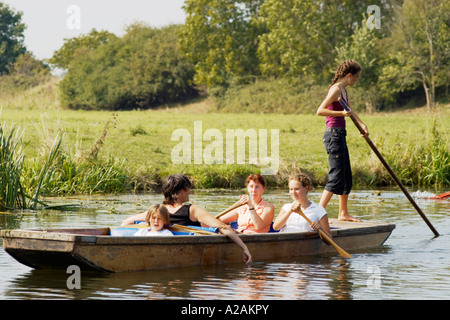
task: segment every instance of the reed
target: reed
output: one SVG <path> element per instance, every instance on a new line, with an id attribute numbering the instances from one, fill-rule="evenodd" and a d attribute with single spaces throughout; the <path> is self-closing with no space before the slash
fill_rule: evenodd
<path id="1" fill-rule="evenodd" d="M 23 165 L 23 150 L 20 141 L 24 132 L 12 125 L 8 129 L 4 123 L 3 125 L 0 125 L 0 193 L 0 211 L 9 210 L 13 209 L 17 206 L 26 206 L 26 201 L 20 180 L 20 176 Z"/>
<path id="2" fill-rule="evenodd" d="M 33 188 L 24 189 L 22 176 L 24 165 L 23 145 L 22 138 L 24 131 L 17 128 L 12 124 L 8 130 L 5 123 L 0 128 L 0 143 L 1 147 L 0 156 L 0 210 L 30 209 L 37 209 L 38 204 L 44 205 L 46 204 L 39 200 L 41 187 L 46 184 L 52 174 L 53 168 L 52 166 L 61 143 L 61 139 L 55 139 L 49 154 L 43 166 L 40 164 L 40 173 L 36 175 L 35 184 Z"/>
<path id="3" fill-rule="evenodd" d="M 60 149 L 62 137 L 58 140 L 59 134 L 53 143 L 52 147 L 47 150 L 45 147 L 41 156 L 25 163 L 24 167 L 23 180 L 25 181 L 27 190 L 36 190 L 46 196 L 58 196 L 78 194 L 109 193 L 116 193 L 125 191 L 128 183 L 128 179 L 125 170 L 124 161 L 118 161 L 114 157 L 110 156 L 105 160 L 97 155 L 102 150 L 111 123 L 115 122 L 114 114 L 112 120 L 107 122 L 102 133 L 93 146 L 88 152 L 84 152 L 81 148 L 82 142 L 77 139 L 75 143 L 75 150 L 68 150 Z M 46 127 L 43 120 L 42 119 L 43 127 Z M 47 160 L 42 168 L 45 159 Z M 47 136 L 44 132 L 43 136 Z"/>
<path id="4" fill-rule="evenodd" d="M 450 156 L 448 139 L 444 135 L 438 128 L 434 120 L 432 126 L 427 134 L 423 137 L 403 142 L 399 142 L 395 148 L 386 145 L 384 139 L 379 140 L 383 149 L 382 154 L 385 155 L 386 161 L 390 164 L 392 169 L 397 175 L 403 184 L 422 187 L 431 186 L 437 189 L 450 185 Z M 390 184 L 391 180 L 385 172 L 378 165 L 374 165 L 368 171 L 374 175 L 373 181 L 379 184 Z"/>

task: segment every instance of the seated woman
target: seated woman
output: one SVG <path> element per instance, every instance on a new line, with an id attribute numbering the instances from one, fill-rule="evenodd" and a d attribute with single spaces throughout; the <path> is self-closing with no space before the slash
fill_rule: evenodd
<path id="1" fill-rule="evenodd" d="M 295 202 L 286 204 L 285 204 L 276 218 L 272 228 L 281 232 L 289 232 L 316 231 L 320 228 L 331 238 L 330 228 L 327 213 L 324 208 L 318 205 L 313 201 L 308 199 L 308 192 L 311 188 L 311 183 L 309 177 L 303 174 L 289 176 L 289 189 L 290 195 Z M 305 215 L 311 220 L 312 224 L 311 225 L 298 213 L 301 209 Z"/>
<path id="2" fill-rule="evenodd" d="M 268 233 L 274 217 L 274 206 L 261 198 L 266 189 L 266 184 L 264 178 L 258 174 L 251 174 L 246 180 L 246 186 L 249 195 L 242 195 L 240 199 L 241 203 L 246 204 L 226 214 L 219 218 L 222 222 L 229 223 L 237 220 L 238 226 L 238 231 L 246 234 L 255 233 Z"/>
<path id="3" fill-rule="evenodd" d="M 232 228 L 214 217 L 206 211 L 206 210 L 195 204 L 184 204 L 189 201 L 190 190 L 192 185 L 188 177 L 180 174 L 174 174 L 167 177 L 163 182 L 162 187 L 162 191 L 165 198 L 163 202 L 170 214 L 170 221 L 175 224 L 186 225 L 201 226 L 203 224 L 214 228 L 218 228 L 220 233 L 224 234 L 237 244 L 243 251 L 244 262 L 249 263 L 251 262 L 251 255 L 247 247 Z M 144 220 L 146 214 L 145 212 L 125 219 L 122 223 L 122 225 L 127 225 L 132 224 L 136 221 Z"/>
<path id="4" fill-rule="evenodd" d="M 173 236 L 173 233 L 167 229 L 170 225 L 170 215 L 166 207 L 162 204 L 158 204 L 150 207 L 147 211 L 146 218 L 145 220 L 150 228 L 143 228 L 136 232 L 133 236 Z"/>

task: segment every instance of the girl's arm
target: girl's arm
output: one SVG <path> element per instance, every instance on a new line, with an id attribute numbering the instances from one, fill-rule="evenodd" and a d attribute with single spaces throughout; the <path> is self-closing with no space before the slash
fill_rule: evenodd
<path id="1" fill-rule="evenodd" d="M 317 111 L 317 115 L 320 116 L 333 116 L 331 117 L 347 116 L 348 112 L 344 110 L 342 111 L 338 111 L 330 110 L 326 109 L 335 101 L 337 101 L 341 94 L 340 88 L 337 86 L 332 86 L 329 91 L 326 98 L 323 101 L 319 107 Z"/>
<path id="2" fill-rule="evenodd" d="M 286 211 L 282 209 L 281 209 L 274 222 L 273 227 L 274 230 L 279 230 L 285 226 L 287 221 L 289 217 L 292 212 L 292 210 Z"/>
<path id="3" fill-rule="evenodd" d="M 257 210 L 250 210 L 251 219 L 254 226 L 258 229 L 262 229 L 266 227 L 272 223 L 274 216 L 274 209 L 273 205 L 268 205 L 270 206 L 265 207 L 263 212 L 260 216 L 256 211 Z"/>
<path id="4" fill-rule="evenodd" d="M 233 210 L 230 212 L 218 218 L 218 220 L 219 220 L 227 224 L 234 221 L 238 219 L 238 210 L 241 208 L 236 208 L 238 209 Z"/>
<path id="5" fill-rule="evenodd" d="M 366 126 L 358 116 L 357 114 L 352 111 L 351 112 L 351 113 L 354 117 L 356 120 L 360 125 L 365 132 L 363 135 L 362 133 L 360 134 L 364 137 L 367 137 L 369 134 L 367 126 Z"/>
<path id="6" fill-rule="evenodd" d="M 325 232 L 327 236 L 331 239 L 332 239 L 330 228 L 329 224 L 328 215 L 324 215 L 320 220 L 319 222 L 315 221 L 312 222 L 311 227 L 315 230 L 317 231 L 319 228 L 324 232 Z M 328 245 L 331 245 L 325 239 L 321 237 L 324 242 Z"/>
<path id="7" fill-rule="evenodd" d="M 221 221 L 220 221 L 207 212 L 206 210 L 198 206 L 193 204 L 191 207 L 192 213 L 197 221 L 210 227 L 218 227 L 220 232 L 228 237 L 240 247 L 243 251 L 244 263 L 250 263 L 252 259 L 251 255 L 246 245 L 242 241 L 232 228 Z"/>
<path id="8" fill-rule="evenodd" d="M 251 255 L 246 245 L 245 244 L 231 227 L 227 225 L 223 226 L 225 227 L 219 229 L 221 233 L 228 237 L 234 242 L 242 249 L 243 253 L 243 258 L 244 262 L 248 264 L 251 263 L 252 259 Z"/>
<path id="9" fill-rule="evenodd" d="M 134 224 L 135 221 L 145 221 L 146 219 L 147 211 L 144 212 L 133 216 L 126 218 L 128 219 L 123 220 L 121 226 L 129 225 Z"/>

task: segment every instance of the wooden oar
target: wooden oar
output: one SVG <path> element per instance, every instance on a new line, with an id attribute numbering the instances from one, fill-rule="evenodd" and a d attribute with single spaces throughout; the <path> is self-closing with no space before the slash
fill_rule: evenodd
<path id="1" fill-rule="evenodd" d="M 231 211 L 243 205 L 245 205 L 239 201 L 236 202 L 236 203 L 231 206 L 227 209 L 220 213 L 215 216 L 216 219 L 217 217 L 217 219 L 222 216 Z"/>
<path id="2" fill-rule="evenodd" d="M 425 215 L 408 192 L 394 172 L 392 170 L 378 150 L 371 140 L 368 136 L 364 136 L 364 138 L 370 147 L 377 156 L 389 173 L 394 180 L 423 219 L 435 235 L 438 238 L 439 234 Z M 364 135 L 364 130 L 356 119 L 352 113 L 350 117 L 360 132 L 360 133 Z M 339 98 L 339 101 L 346 111 L 350 111 L 350 110 L 346 103 L 343 99 Z"/>
<path id="3" fill-rule="evenodd" d="M 181 225 L 175 224 L 174 224 L 168 228 L 171 231 L 178 231 L 194 233 L 202 235 L 217 235 L 219 234 L 210 231 L 204 230 L 199 229 Z"/>
<path id="4" fill-rule="evenodd" d="M 323 238 L 335 248 L 342 257 L 348 258 L 352 258 L 352 256 L 347 252 L 335 243 L 320 227 L 318 230 L 318 231 Z M 312 224 L 311 220 L 304 214 L 301 208 L 299 208 L 299 211 L 294 211 L 296 212 L 302 216 L 309 224 Z"/>

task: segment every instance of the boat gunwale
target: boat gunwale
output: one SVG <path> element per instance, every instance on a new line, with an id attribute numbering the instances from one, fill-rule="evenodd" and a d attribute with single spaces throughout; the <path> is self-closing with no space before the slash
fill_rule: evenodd
<path id="1" fill-rule="evenodd" d="M 102 245 L 132 245 L 165 244 L 178 245 L 191 244 L 228 243 L 232 241 L 229 238 L 221 234 L 213 235 L 184 235 L 153 237 L 119 236 L 113 236 L 109 235 L 110 228 L 81 228 L 77 229 L 69 228 L 62 228 L 58 229 L 23 229 L 1 230 L 1 238 L 11 238 L 32 239 L 54 241 L 65 241 L 69 242 Z M 332 238 L 337 238 L 353 236 L 386 232 L 392 232 L 396 224 L 384 223 L 359 222 L 335 223 L 331 224 L 339 226 L 331 229 Z M 306 231 L 304 232 L 291 232 L 248 234 L 239 234 L 239 236 L 244 242 L 266 242 L 302 240 L 318 238 L 319 234 L 315 231 Z M 99 234 L 89 234 L 90 231 Z"/>

